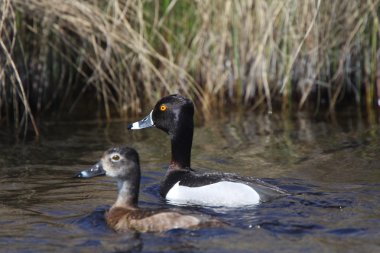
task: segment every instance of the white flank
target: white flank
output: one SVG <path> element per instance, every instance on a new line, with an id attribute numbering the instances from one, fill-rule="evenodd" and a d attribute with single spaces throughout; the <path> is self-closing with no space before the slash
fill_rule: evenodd
<path id="1" fill-rule="evenodd" d="M 254 205 L 259 203 L 260 197 L 258 193 L 253 189 L 247 185 L 240 183 L 224 181 L 200 187 L 190 187 L 179 185 L 178 181 L 169 191 L 166 196 L 166 199 L 173 203 L 182 204 L 198 204 L 214 206 L 221 206 L 234 207 L 248 205 Z"/>

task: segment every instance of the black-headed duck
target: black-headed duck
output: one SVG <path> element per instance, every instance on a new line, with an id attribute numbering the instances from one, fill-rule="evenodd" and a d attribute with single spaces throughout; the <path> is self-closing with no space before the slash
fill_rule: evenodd
<path id="1" fill-rule="evenodd" d="M 105 215 L 107 223 L 111 228 L 118 232 L 128 231 L 133 230 L 141 232 L 163 232 L 168 230 L 180 228 L 185 229 L 192 229 L 211 226 L 219 226 L 224 223 L 200 214 L 188 214 L 168 209 L 146 209 L 138 207 L 138 202 L 140 179 L 140 169 L 138 153 L 133 149 L 125 146 L 108 149 L 103 155 L 99 162 L 89 169 L 80 173 L 78 177 L 90 177 L 102 174 L 109 176 L 116 179 L 118 187 L 118 196 L 116 201 Z"/>
<path id="2" fill-rule="evenodd" d="M 199 173 L 194 171 L 190 166 L 191 153 L 194 125 L 193 119 L 194 111 L 194 106 L 191 100 L 179 95 L 171 95 L 163 98 L 158 101 L 151 112 L 143 119 L 128 126 L 128 129 L 134 130 L 153 127 L 160 129 L 169 135 L 171 140 L 171 146 L 172 158 L 164 180 L 161 182 L 160 193 L 163 197 L 175 203 L 185 203 L 218 206 L 232 206 L 253 205 L 287 194 L 277 187 L 266 183 L 258 179 L 242 177 L 231 173 Z"/>

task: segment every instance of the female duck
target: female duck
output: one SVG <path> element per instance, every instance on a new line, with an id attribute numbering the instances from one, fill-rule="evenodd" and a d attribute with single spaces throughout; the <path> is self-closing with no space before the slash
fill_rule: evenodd
<path id="1" fill-rule="evenodd" d="M 184 204 L 182 203 L 202 204 L 216 206 L 236 206 L 257 204 L 280 196 L 287 193 L 274 186 L 268 184 L 258 179 L 248 178 L 241 177 L 235 174 L 225 173 L 197 173 L 191 169 L 190 164 L 191 151 L 194 125 L 193 121 L 194 107 L 192 101 L 180 95 L 171 95 L 160 99 L 148 116 L 143 119 L 128 126 L 129 130 L 141 129 L 155 126 L 170 135 L 172 156 L 168 170 L 164 179 L 161 184 L 160 191 L 161 195 L 172 202 Z"/>
<path id="2" fill-rule="evenodd" d="M 112 148 L 106 151 L 100 161 L 91 168 L 86 171 L 82 171 L 78 176 L 95 176 L 99 174 L 105 174 L 116 179 L 119 188 L 117 200 L 106 214 L 106 220 L 109 226 L 116 231 L 123 231 L 134 230 L 142 232 L 161 232 L 178 228 L 197 228 L 205 226 L 221 225 L 222 223 L 214 219 L 210 219 L 200 215 L 186 214 L 170 210 L 146 209 L 142 209 L 137 206 L 138 198 L 140 178 L 140 171 L 138 154 L 134 149 L 123 146 Z"/>

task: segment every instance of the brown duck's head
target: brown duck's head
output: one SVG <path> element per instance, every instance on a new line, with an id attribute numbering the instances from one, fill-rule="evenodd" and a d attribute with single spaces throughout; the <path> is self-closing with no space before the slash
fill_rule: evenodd
<path id="1" fill-rule="evenodd" d="M 139 157 L 137 152 L 132 148 L 125 146 L 111 148 L 105 151 L 100 161 L 89 168 L 85 170 L 81 171 L 75 175 L 75 177 L 82 178 L 91 178 L 97 176 L 102 176 L 106 175 L 118 179 L 128 179 L 132 175 L 134 179 L 136 176 L 140 177 Z"/>
<path id="2" fill-rule="evenodd" d="M 125 146 L 111 148 L 105 151 L 100 161 L 91 167 L 78 173 L 75 177 L 84 178 L 89 178 L 101 175 L 106 175 L 110 177 L 115 178 L 118 184 L 119 193 L 115 206 L 133 207 L 137 206 L 139 192 L 140 176 L 139 156 L 135 149 Z"/>
<path id="3" fill-rule="evenodd" d="M 140 180 L 139 154 L 133 149 L 126 146 L 122 146 L 120 147 L 115 147 L 111 148 L 104 152 L 100 162 L 103 169 L 106 175 L 115 178 L 122 180 L 129 180 L 133 178 Z"/>
<path id="4" fill-rule="evenodd" d="M 107 150 L 103 155 L 99 163 L 107 176 L 115 178 L 118 184 L 118 197 L 114 205 L 116 208 L 116 206 L 128 208 L 133 208 L 137 207 L 139 191 L 140 179 L 140 174 L 139 157 L 137 152 L 133 149 L 126 146 L 119 147 L 114 147 Z"/>

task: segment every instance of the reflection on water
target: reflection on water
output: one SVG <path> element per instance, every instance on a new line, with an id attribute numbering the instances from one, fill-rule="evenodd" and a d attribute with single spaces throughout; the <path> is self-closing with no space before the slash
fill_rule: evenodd
<path id="1" fill-rule="evenodd" d="M 43 136 L 39 142 L 31 140 L 23 144 L 15 142 L 5 130 L 0 131 L 0 248 L 6 252 L 112 252 L 121 251 L 172 252 L 176 251 L 187 252 L 273 252 L 277 251 L 294 252 L 380 252 L 380 145 L 380 128 L 351 117 L 338 118 L 333 124 L 300 115 L 288 121 L 278 115 L 266 116 L 234 115 L 196 128 L 192 156 L 192 166 L 199 170 L 234 172 L 247 176 L 259 177 L 290 192 L 290 196 L 256 206 L 236 209 L 193 206 L 176 207 L 209 214 L 229 223 L 229 227 L 197 230 L 174 230 L 163 234 L 115 233 L 106 226 L 103 214 L 116 197 L 116 188 L 112 180 L 104 177 L 82 180 L 71 178 L 76 172 L 96 162 L 107 148 L 115 144 L 128 144 L 139 150 L 143 171 L 140 205 L 144 207 L 171 207 L 158 195 L 158 184 L 165 172 L 165 167 L 170 158 L 169 139 L 157 129 L 143 131 L 127 132 L 125 123 L 115 123 L 107 125 L 92 123 L 51 123 L 43 127 Z"/>

